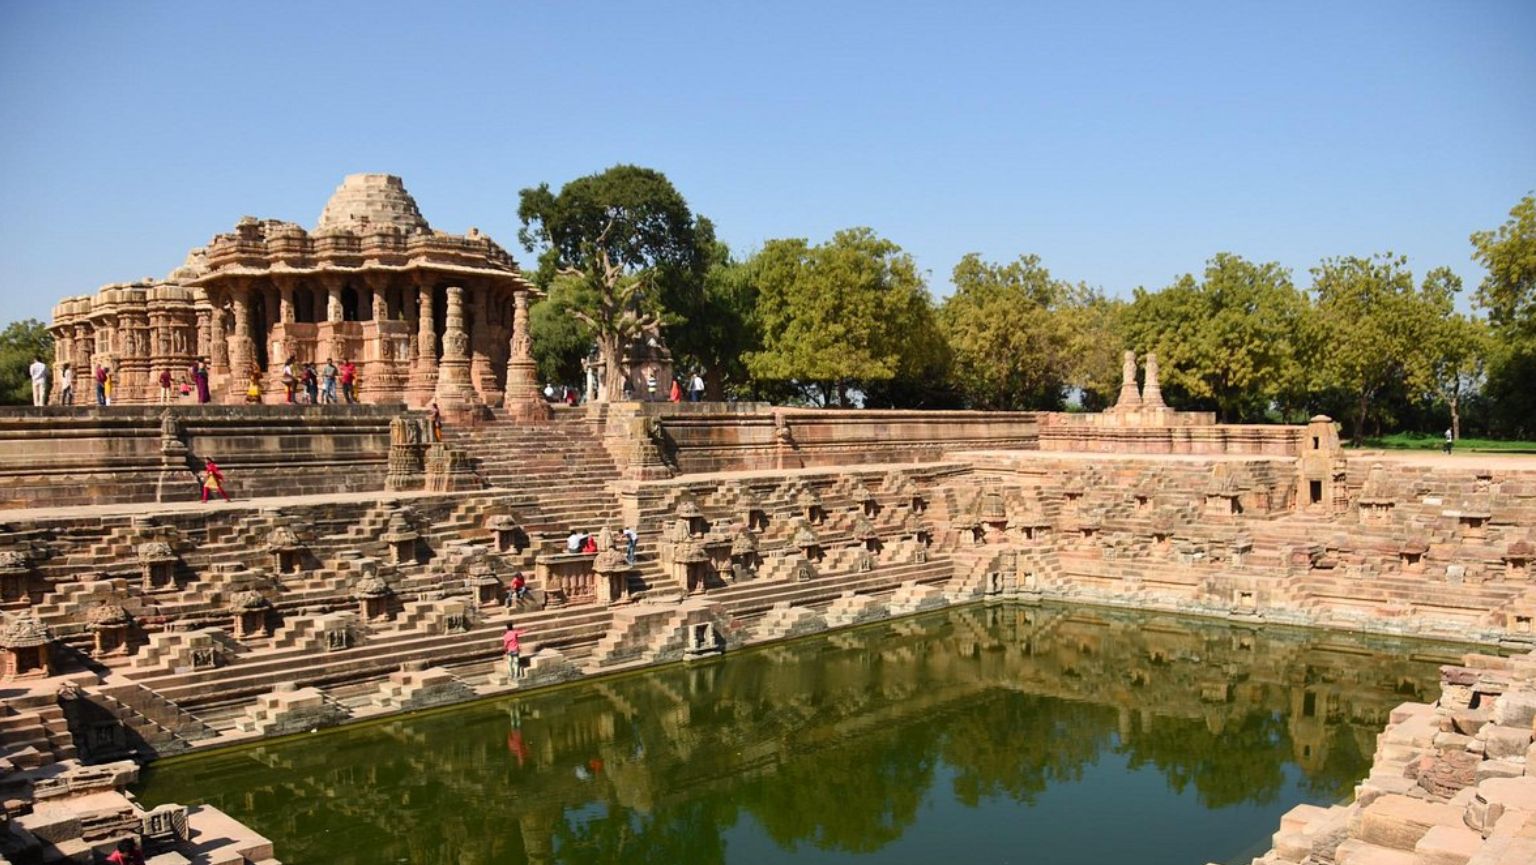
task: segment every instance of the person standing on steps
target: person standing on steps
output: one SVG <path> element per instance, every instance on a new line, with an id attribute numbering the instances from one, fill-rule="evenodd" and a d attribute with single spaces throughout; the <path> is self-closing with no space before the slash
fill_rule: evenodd
<path id="1" fill-rule="evenodd" d="M 209 383 L 209 371 L 208 362 L 204 359 L 199 359 L 194 372 L 195 385 L 199 404 L 206 404 L 210 402 L 211 398 Z"/>
<path id="2" fill-rule="evenodd" d="M 690 401 L 697 403 L 702 401 L 706 387 L 703 379 L 696 371 L 691 377 L 689 389 L 690 395 Z"/>
<path id="3" fill-rule="evenodd" d="M 636 551 L 638 540 L 638 536 L 636 530 L 632 527 L 625 527 L 622 533 L 626 543 L 626 564 L 633 566 L 636 562 Z"/>
<path id="4" fill-rule="evenodd" d="M 503 650 L 507 659 L 509 675 L 514 679 L 521 678 L 520 651 L 520 640 L 525 631 L 515 627 L 513 622 L 507 621 L 502 638 Z"/>
<path id="5" fill-rule="evenodd" d="M 71 364 L 65 363 L 62 368 L 61 373 L 61 386 L 58 395 L 58 401 L 60 405 L 72 405 L 73 401 L 73 388 L 74 374 Z"/>
<path id="6" fill-rule="evenodd" d="M 1451 428 L 1447 428 L 1444 434 L 1444 440 L 1443 451 L 1446 455 L 1450 455 L 1452 453 L 1454 442 L 1453 431 Z"/>
<path id="7" fill-rule="evenodd" d="M 323 401 L 327 404 L 335 404 L 337 399 L 336 388 L 339 371 L 335 363 L 334 359 L 328 358 L 322 371 L 323 389 Z"/>
<path id="8" fill-rule="evenodd" d="M 674 377 L 672 381 L 668 399 L 673 403 L 680 403 L 682 398 L 680 383 L 678 379 Z"/>
<path id="9" fill-rule="evenodd" d="M 35 356 L 28 369 L 29 376 L 32 386 L 33 406 L 40 407 L 46 405 L 46 399 L 48 380 L 48 368 L 43 362 L 40 356 Z"/>
<path id="10" fill-rule="evenodd" d="M 158 376 L 159 394 L 160 405 L 169 404 L 173 401 L 172 391 L 173 377 L 170 368 L 163 368 Z"/>
<path id="11" fill-rule="evenodd" d="M 442 435 L 442 423 L 441 412 L 438 405 L 435 401 L 430 404 L 429 417 L 430 425 L 433 442 L 440 442 L 443 440 Z"/>

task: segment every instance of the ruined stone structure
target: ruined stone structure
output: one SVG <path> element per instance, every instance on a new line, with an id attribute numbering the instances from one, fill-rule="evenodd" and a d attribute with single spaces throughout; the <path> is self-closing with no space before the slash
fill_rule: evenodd
<path id="1" fill-rule="evenodd" d="M 1119 405 L 1104 414 L 843 411 L 632 402 L 549 410 L 535 393 L 525 327 L 529 290 L 504 252 L 483 237 L 432 233 L 396 179 L 360 174 L 346 181 L 312 233 L 287 223 L 249 221 L 215 240 L 165 283 L 113 289 L 62 304 L 54 327 L 64 358 L 119 370 L 119 401 L 151 400 L 153 375 L 203 353 L 213 358 L 217 393 L 233 400 L 253 359 L 272 385 L 275 356 L 359 358 L 365 401 L 477 410 L 436 443 L 420 415 L 379 407 L 26 410 L 0 415 L 10 466 L 0 467 L 0 669 L 7 695 L 0 718 L 0 756 L 19 768 L 9 820 L 34 815 L 60 771 L 80 773 L 79 790 L 110 790 L 127 772 L 99 766 L 676 660 L 968 602 L 1068 602 L 1159 609 L 1230 619 L 1536 647 L 1536 464 L 1509 457 L 1444 459 L 1344 453 L 1327 417 L 1302 426 L 1228 426 L 1163 405 L 1153 356 L 1140 389 L 1129 357 Z M 126 834 L 150 834 L 130 800 L 116 801 L 99 823 L 59 842 L 83 851 Z M 197 505 L 194 472 L 211 456 L 231 475 L 236 504 Z M 509 614 L 528 632 L 522 676 L 508 675 L 497 635 Z M 225 826 L 244 862 L 268 861 L 271 845 Z M 597 553 L 569 553 L 563 539 L 575 529 L 599 537 Z M 633 563 L 620 539 L 626 525 L 640 534 Z M 529 580 L 529 598 L 508 598 L 514 573 Z M 214 825 L 223 815 L 189 810 L 191 824 Z"/>
<path id="2" fill-rule="evenodd" d="M 463 236 L 432 230 L 397 176 L 357 173 L 344 179 L 311 231 L 291 222 L 247 217 L 190 254 L 168 277 L 106 286 L 95 294 L 65 299 L 54 309 L 55 379 L 66 362 L 76 369 L 76 404 L 92 403 L 91 376 L 99 365 L 114 370 L 113 404 L 158 402 L 160 373 L 167 371 L 180 383 L 198 357 L 208 360 L 215 402 L 242 403 L 254 369 L 268 393 L 281 400 L 283 362 L 291 356 L 297 363 L 353 360 L 358 366 L 357 396 L 362 403 L 425 406 L 435 400 L 446 412 L 463 412 L 482 405 L 509 405 L 526 420 L 543 412 L 526 327 L 528 298 L 534 291 L 504 248 L 472 228 Z"/>

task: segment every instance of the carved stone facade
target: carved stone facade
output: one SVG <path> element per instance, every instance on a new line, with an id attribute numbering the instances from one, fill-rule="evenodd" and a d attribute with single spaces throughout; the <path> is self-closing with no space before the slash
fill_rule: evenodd
<path id="1" fill-rule="evenodd" d="M 526 333 L 526 299 L 536 291 L 522 276 L 510 254 L 476 229 L 458 236 L 431 229 L 397 176 L 358 173 L 345 178 L 312 230 L 281 220 L 242 219 L 232 232 L 217 235 L 163 279 L 147 278 L 64 300 L 54 308 L 55 384 L 65 363 L 75 368 L 75 404 L 89 404 L 95 369 L 111 369 L 113 404 L 149 403 L 161 399 L 159 383 L 163 371 L 179 386 L 199 357 L 208 361 L 213 402 L 243 403 L 253 374 L 261 381 L 268 401 L 282 400 L 284 361 L 291 357 L 296 364 L 354 361 L 357 368 L 356 397 L 363 403 L 401 403 L 422 408 L 439 397 L 446 411 L 501 404 L 507 391 L 524 400 L 537 395 Z M 172 399 L 195 400 L 175 386 Z M 508 361 L 516 361 L 510 383 Z"/>

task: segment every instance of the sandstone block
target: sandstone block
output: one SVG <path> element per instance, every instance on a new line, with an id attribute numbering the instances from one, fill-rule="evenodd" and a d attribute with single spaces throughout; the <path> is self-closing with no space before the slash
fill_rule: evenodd
<path id="1" fill-rule="evenodd" d="M 1476 768 L 1476 783 L 1480 784 L 1492 778 L 1520 777 L 1526 773 L 1526 765 L 1523 761 L 1519 762 L 1503 759 L 1489 759 L 1479 763 Z"/>
<path id="2" fill-rule="evenodd" d="M 1399 795 L 1381 796 L 1360 812 L 1354 834 L 1359 839 L 1369 844 L 1410 852 L 1430 827 L 1438 825 L 1463 826 L 1462 811 L 1444 803 L 1426 801 Z"/>
<path id="3" fill-rule="evenodd" d="M 1485 753 L 1489 759 L 1523 758 L 1532 743 L 1532 732 L 1529 727 L 1521 728 L 1498 725 L 1490 725 L 1484 727 L 1478 736 L 1485 742 Z"/>
<path id="4" fill-rule="evenodd" d="M 1370 844 L 1357 839 L 1350 839 L 1339 846 L 1335 854 L 1335 865 L 1422 865 L 1420 858 L 1412 852 Z"/>
<path id="5" fill-rule="evenodd" d="M 1484 842 L 1480 834 L 1464 826 L 1433 826 L 1420 840 L 1415 849 L 1423 865 L 1464 865 L 1476 854 Z"/>
<path id="6" fill-rule="evenodd" d="M 1500 725 L 1531 730 L 1536 724 L 1536 691 L 1522 689 L 1506 693 L 1499 698 L 1492 711 L 1493 722 Z"/>
<path id="7" fill-rule="evenodd" d="M 1493 778 L 1479 785 L 1476 796 L 1465 812 L 1465 821 L 1467 825 L 1487 835 L 1495 829 L 1506 812 L 1536 812 L 1536 777 L 1524 776 L 1517 778 Z"/>

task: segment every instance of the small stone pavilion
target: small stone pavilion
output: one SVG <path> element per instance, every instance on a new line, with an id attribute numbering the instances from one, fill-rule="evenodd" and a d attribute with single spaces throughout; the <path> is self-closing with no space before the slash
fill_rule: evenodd
<path id="1" fill-rule="evenodd" d="M 66 361 L 76 369 L 76 402 L 92 401 L 92 373 L 99 364 L 114 370 L 114 404 L 156 402 L 162 369 L 180 383 L 197 357 L 208 360 L 214 402 L 242 403 L 252 375 L 261 376 L 264 392 L 282 392 L 282 363 L 291 356 L 299 363 L 353 360 L 358 368 L 357 396 L 364 403 L 403 403 L 420 408 L 435 400 L 446 411 L 463 411 L 486 405 L 507 405 L 515 416 L 542 412 L 527 326 L 527 308 L 535 291 L 506 250 L 473 228 L 459 236 L 431 229 L 398 176 L 358 173 L 345 178 L 310 231 L 293 222 L 247 217 L 190 254 L 167 278 L 109 285 L 94 294 L 66 299 L 54 308 L 55 376 Z"/>

